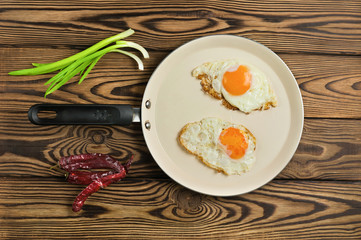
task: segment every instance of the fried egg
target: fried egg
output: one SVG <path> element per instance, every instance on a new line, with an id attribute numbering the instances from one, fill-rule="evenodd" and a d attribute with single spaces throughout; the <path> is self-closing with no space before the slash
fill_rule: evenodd
<path id="1" fill-rule="evenodd" d="M 183 148 L 197 157 L 207 166 L 227 175 L 240 175 L 250 170 L 256 161 L 255 155 L 256 143 L 256 139 L 248 129 L 241 125 L 228 122 L 218 118 L 205 118 L 200 121 L 186 124 L 181 130 L 178 139 L 180 144 Z"/>
<path id="2" fill-rule="evenodd" d="M 203 90 L 212 96 L 218 99 L 223 99 L 223 104 L 230 109 L 238 109 L 243 112 L 249 113 L 255 110 L 265 110 L 277 106 L 277 101 L 276 96 L 265 74 L 253 65 L 247 64 L 243 61 L 236 59 L 231 60 L 222 60 L 205 63 L 197 67 L 192 71 L 192 75 L 198 79 L 200 79 Z"/>

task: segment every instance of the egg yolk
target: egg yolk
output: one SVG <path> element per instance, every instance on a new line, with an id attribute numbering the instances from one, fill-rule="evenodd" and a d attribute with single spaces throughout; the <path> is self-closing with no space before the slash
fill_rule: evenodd
<path id="1" fill-rule="evenodd" d="M 222 84 L 226 91 L 232 95 L 237 95 L 235 96 L 241 95 L 247 92 L 250 87 L 251 83 L 251 74 L 247 66 L 241 65 L 234 71 L 226 71 L 223 77 Z"/>
<path id="2" fill-rule="evenodd" d="M 248 147 L 248 143 L 245 138 L 244 134 L 240 131 L 242 130 L 232 127 L 225 129 L 220 133 L 219 140 L 225 149 L 228 156 L 233 159 L 239 159 L 243 157 Z"/>

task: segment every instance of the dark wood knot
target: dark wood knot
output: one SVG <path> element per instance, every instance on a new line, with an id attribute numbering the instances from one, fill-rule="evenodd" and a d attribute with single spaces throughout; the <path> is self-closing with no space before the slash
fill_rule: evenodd
<path id="1" fill-rule="evenodd" d="M 174 196 L 175 204 L 176 202 L 178 208 L 187 211 L 197 211 L 201 205 L 202 203 L 202 195 L 198 193 L 191 191 L 187 189 L 179 189 L 181 190 L 175 192 Z"/>

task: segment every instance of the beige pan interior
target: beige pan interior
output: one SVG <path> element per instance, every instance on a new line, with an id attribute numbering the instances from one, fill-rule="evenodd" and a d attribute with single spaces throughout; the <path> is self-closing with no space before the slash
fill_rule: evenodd
<path id="1" fill-rule="evenodd" d="M 285 167 L 292 157 L 299 143 L 302 134 L 304 113 L 301 95 L 296 80 L 287 66 L 277 55 L 263 45 L 245 38 L 228 35 L 216 35 L 196 39 L 180 47 L 173 52 L 160 64 L 151 77 L 144 93 L 142 111 L 142 126 L 145 139 L 152 156 L 165 173 L 181 185 L 198 192 L 210 195 L 221 196 L 229 196 L 241 194 L 257 189 L 271 180 Z M 212 169 L 203 164 L 194 156 L 184 151 L 177 141 L 178 133 L 186 123 L 198 121 L 206 117 L 215 117 L 246 126 L 257 138 L 256 155 L 257 161 L 251 171 L 241 176 L 227 176 Z M 278 106 L 269 110 L 253 112 L 247 115 L 239 111 L 227 110 L 219 101 L 207 95 L 201 90 L 200 81 L 191 76 L 191 71 L 196 67 L 205 62 L 231 58 L 241 58 L 263 70 L 268 76 L 278 98 Z M 146 109 L 145 104 L 147 100 L 151 100 L 151 107 Z M 149 130 L 144 125 L 148 120 L 151 126 Z"/>

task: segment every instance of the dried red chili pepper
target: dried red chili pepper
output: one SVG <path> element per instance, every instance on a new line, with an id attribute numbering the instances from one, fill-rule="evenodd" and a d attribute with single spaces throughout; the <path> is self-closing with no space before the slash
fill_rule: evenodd
<path id="1" fill-rule="evenodd" d="M 96 192 L 101 188 L 105 188 L 106 187 L 112 183 L 119 181 L 125 177 L 126 175 L 126 171 L 124 167 L 123 169 L 120 173 L 112 174 L 96 180 L 89 184 L 76 198 L 73 204 L 72 211 L 76 212 L 80 211 L 86 200 L 90 195 Z"/>
<path id="2" fill-rule="evenodd" d="M 96 154 L 92 153 L 90 154 L 86 154 L 74 155 L 66 157 L 62 157 L 59 161 L 59 164 L 61 168 L 69 172 L 75 171 L 79 169 L 91 169 L 108 168 L 112 169 L 117 172 L 119 172 L 120 171 L 122 166 L 120 162 L 111 157 L 111 156 L 103 154 Z"/>
<path id="3" fill-rule="evenodd" d="M 113 171 L 73 171 L 75 172 L 70 172 L 67 178 L 67 181 L 70 183 L 83 185 L 87 185 L 96 180 L 109 175 L 115 174 L 115 172 Z"/>
<path id="4" fill-rule="evenodd" d="M 117 182 L 124 178 L 128 172 L 133 159 L 133 156 L 123 165 L 118 161 L 108 155 L 95 153 L 97 154 L 86 154 L 74 155 L 66 157 L 62 157 L 59 161 L 59 166 L 63 169 L 69 172 L 68 179 L 67 177 L 68 182 L 78 184 L 88 185 L 76 198 L 73 204 L 73 211 L 77 212 L 81 209 L 84 204 L 85 200 L 93 193 L 97 192 L 100 188 L 104 188 L 112 183 Z M 79 171 L 79 169 L 85 169 L 89 170 L 94 169 L 112 169 L 107 171 Z"/>

